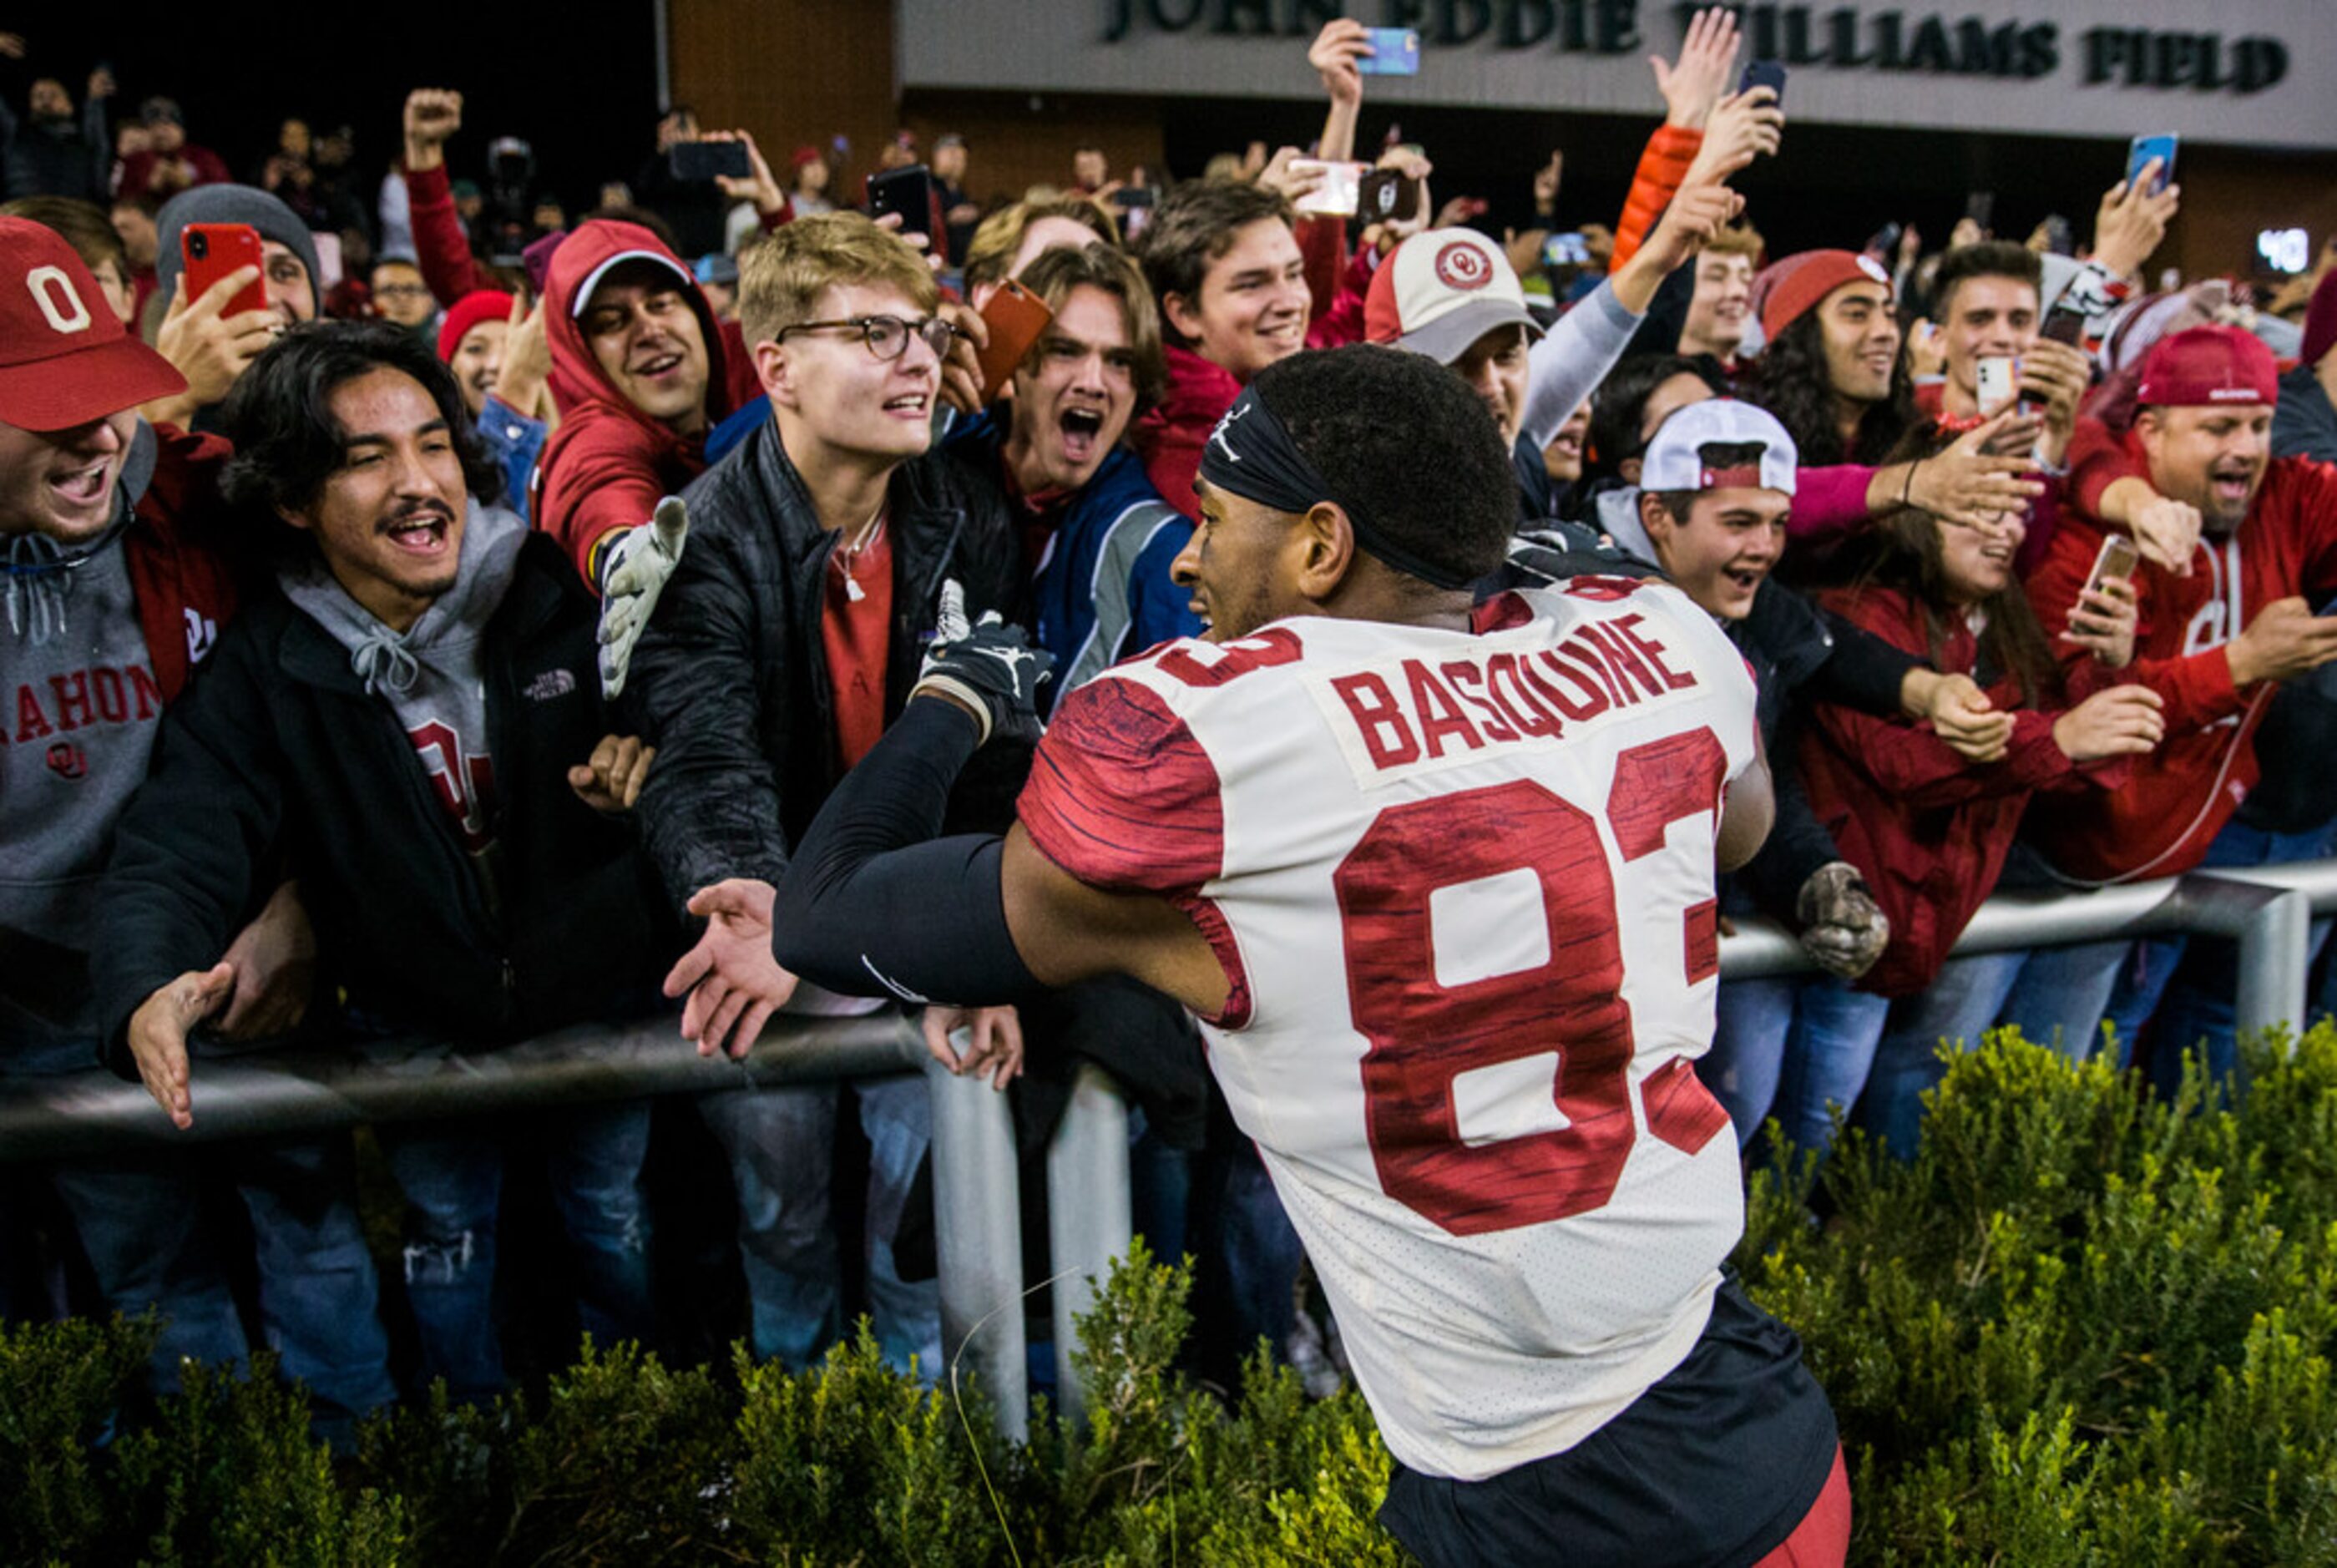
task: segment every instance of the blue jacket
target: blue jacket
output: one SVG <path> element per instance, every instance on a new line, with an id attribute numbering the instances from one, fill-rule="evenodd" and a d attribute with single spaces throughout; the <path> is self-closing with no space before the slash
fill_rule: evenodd
<path id="1" fill-rule="evenodd" d="M 544 422 L 515 411 L 490 393 L 477 420 L 478 434 L 505 481 L 503 503 L 532 524 L 529 504 L 531 477 L 550 433 Z"/>
<path id="2" fill-rule="evenodd" d="M 1191 534 L 1191 524 L 1159 497 L 1135 453 L 1122 446 L 1110 455 L 1087 485 L 1062 504 L 1051 520 L 1051 533 L 1032 572 L 1035 616 L 1034 637 L 1056 660 L 1055 678 L 1046 690 L 1059 693 L 1083 683 L 1114 662 L 1171 639 L 1199 634 L 1201 624 L 1190 609 L 1190 593 L 1172 582 L 1169 568 Z M 962 423 L 946 436 L 944 450 L 994 481 L 1001 474 L 1002 422 L 986 414 Z"/>

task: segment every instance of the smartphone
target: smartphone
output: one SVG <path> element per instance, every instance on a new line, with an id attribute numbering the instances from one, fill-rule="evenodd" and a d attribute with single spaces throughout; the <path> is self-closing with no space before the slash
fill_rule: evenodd
<path id="1" fill-rule="evenodd" d="M 2150 182 L 2149 194 L 2156 194 L 2164 190 L 2173 179 L 2180 137 L 2176 132 L 2136 136 L 2130 142 L 2126 175 L 2130 190 L 2140 177 L 2144 166 L 2155 159 L 2161 165 Z"/>
<path id="2" fill-rule="evenodd" d="M 1545 240 L 1541 253 L 1541 264 L 1545 267 L 1577 267 L 1589 265 L 1590 258 L 1586 237 L 1579 230 L 1550 234 Z"/>
<path id="3" fill-rule="evenodd" d="M 1298 200 L 1294 206 L 1298 213 L 1350 217 L 1357 213 L 1360 181 L 1370 169 L 1361 162 L 1334 162 L 1311 159 L 1294 159 L 1287 167 L 1294 175 L 1319 172 L 1324 177 L 1321 183 L 1309 194 Z"/>
<path id="4" fill-rule="evenodd" d="M 929 250 L 945 260 L 945 231 L 938 189 L 926 165 L 915 164 L 874 175 L 868 182 L 870 217 L 874 219 L 892 212 L 900 216 L 902 233 L 922 233 L 927 237 Z"/>
<path id="5" fill-rule="evenodd" d="M 981 315 L 988 330 L 988 346 L 979 352 L 983 398 L 985 404 L 997 395 L 1052 321 L 1051 312 L 1043 301 L 1017 280 L 1010 278 L 1004 281 L 982 308 Z"/>
<path id="6" fill-rule="evenodd" d="M 677 142 L 669 151 L 669 169 L 675 181 L 699 182 L 709 181 L 719 177 L 744 179 L 752 177 L 751 162 L 746 144 L 742 142 L 708 141 Z"/>
<path id="7" fill-rule="evenodd" d="M 1420 201 L 1420 182 L 1411 176 L 1393 169 L 1374 169 L 1364 175 L 1358 184 L 1357 213 L 1365 223 L 1410 219 L 1417 212 Z"/>
<path id="8" fill-rule="evenodd" d="M 1757 87 L 1767 86 L 1775 92 L 1777 107 L 1782 107 L 1785 102 L 1788 69 L 1783 62 L 1774 59 L 1756 59 L 1748 63 L 1740 82 L 1739 93 L 1749 92 Z"/>
<path id="9" fill-rule="evenodd" d="M 2069 256 L 2074 249 L 2074 237 L 2072 226 L 2068 219 L 2059 214 L 2050 214 L 2044 220 L 2047 253 L 2058 256 Z"/>
<path id="10" fill-rule="evenodd" d="M 2010 356 L 1987 356 L 1979 359 L 1975 367 L 1976 394 L 1979 411 L 1983 416 L 1992 416 L 2012 403 L 2017 396 L 2019 360 Z"/>
<path id="11" fill-rule="evenodd" d="M 2117 578 L 2131 582 L 2140 560 L 2138 546 L 2131 537 L 2124 534 L 2110 534 L 2105 538 L 2088 577 L 2088 592 L 2100 591 L 2105 578 Z"/>
<path id="12" fill-rule="evenodd" d="M 1887 268 L 1891 263 L 1894 253 L 1904 232 L 1902 224 L 1892 220 L 1868 240 L 1866 247 L 1867 252 L 1882 260 Z"/>
<path id="13" fill-rule="evenodd" d="M 2057 303 L 2047 314 L 2039 328 L 2039 338 L 2074 348 L 2082 347 L 2088 318 L 2083 312 L 2064 304 Z"/>
<path id="14" fill-rule="evenodd" d="M 1110 201 L 1120 209 L 1150 208 L 1157 204 L 1156 191 L 1151 186 L 1124 185 L 1113 193 Z"/>
<path id="15" fill-rule="evenodd" d="M 191 302 L 240 267 L 250 266 L 259 270 L 252 281 L 231 298 L 221 315 L 230 316 L 269 308 L 265 288 L 265 256 L 259 230 L 249 224 L 188 224 L 181 236 L 187 299 Z"/>
<path id="16" fill-rule="evenodd" d="M 1416 75 L 1420 68 L 1420 35 L 1416 29 L 1393 27 L 1366 29 L 1366 39 L 1374 54 L 1357 57 L 1356 65 L 1359 74 Z"/>
<path id="17" fill-rule="evenodd" d="M 1990 191 L 1976 191 L 1968 193 L 1965 213 L 1965 217 L 1985 231 L 1991 230 L 1995 193 Z"/>

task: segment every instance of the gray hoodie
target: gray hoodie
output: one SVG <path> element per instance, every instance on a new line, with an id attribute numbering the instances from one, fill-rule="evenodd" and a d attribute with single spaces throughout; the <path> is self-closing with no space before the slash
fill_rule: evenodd
<path id="1" fill-rule="evenodd" d="M 492 901 L 494 890 L 493 824 L 495 790 L 487 726 L 481 642 L 514 576 L 527 525 L 505 508 L 471 502 L 461 544 L 456 582 L 401 636 L 357 603 L 314 553 L 279 573 L 286 597 L 350 652 L 352 667 L 372 694 L 387 702 L 416 749 L 418 761 L 486 881 Z"/>

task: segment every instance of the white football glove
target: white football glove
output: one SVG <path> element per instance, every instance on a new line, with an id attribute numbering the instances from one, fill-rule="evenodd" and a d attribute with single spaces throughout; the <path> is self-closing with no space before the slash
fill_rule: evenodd
<path id="1" fill-rule="evenodd" d="M 607 546 L 603 558 L 602 607 L 598 630 L 600 671 L 604 699 L 613 701 L 622 691 L 633 650 L 652 615 L 664 585 L 680 561 L 689 527 L 683 501 L 669 495 L 658 504 L 651 522 L 618 534 Z"/>

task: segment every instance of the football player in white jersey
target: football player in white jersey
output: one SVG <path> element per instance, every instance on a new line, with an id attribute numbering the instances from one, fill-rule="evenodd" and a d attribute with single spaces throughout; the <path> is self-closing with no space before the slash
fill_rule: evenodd
<path id="1" fill-rule="evenodd" d="M 773 915 L 779 962 L 827 985 L 972 1004 L 1119 972 L 1177 996 L 1205 1021 L 1211 1064 L 1309 1249 L 1395 1465 L 1383 1521 L 1429 1564 L 1840 1563 L 1850 1516 L 1833 1419 L 1789 1331 L 1753 1306 L 1721 1268 L 1743 1224 L 1736 1142 L 1689 1064 L 1709 1044 L 1717 968 L 1714 875 L 1757 848 L 1771 809 L 1748 671 L 1709 618 L 1665 583 L 1594 577 L 1500 597 L 1472 617 L 1471 586 L 1501 562 L 1516 511 L 1507 457 L 1491 416 L 1458 378 L 1418 357 L 1364 347 L 1296 357 L 1258 375 L 1212 435 L 1201 468 L 1202 524 L 1178 568 L 1211 630 L 1119 666 L 1062 699 L 1008 838 L 936 838 L 951 778 L 992 730 L 1028 728 L 1041 662 L 1013 629 L 986 625 L 935 648 L 909 710 L 833 796 L 799 849 Z"/>

